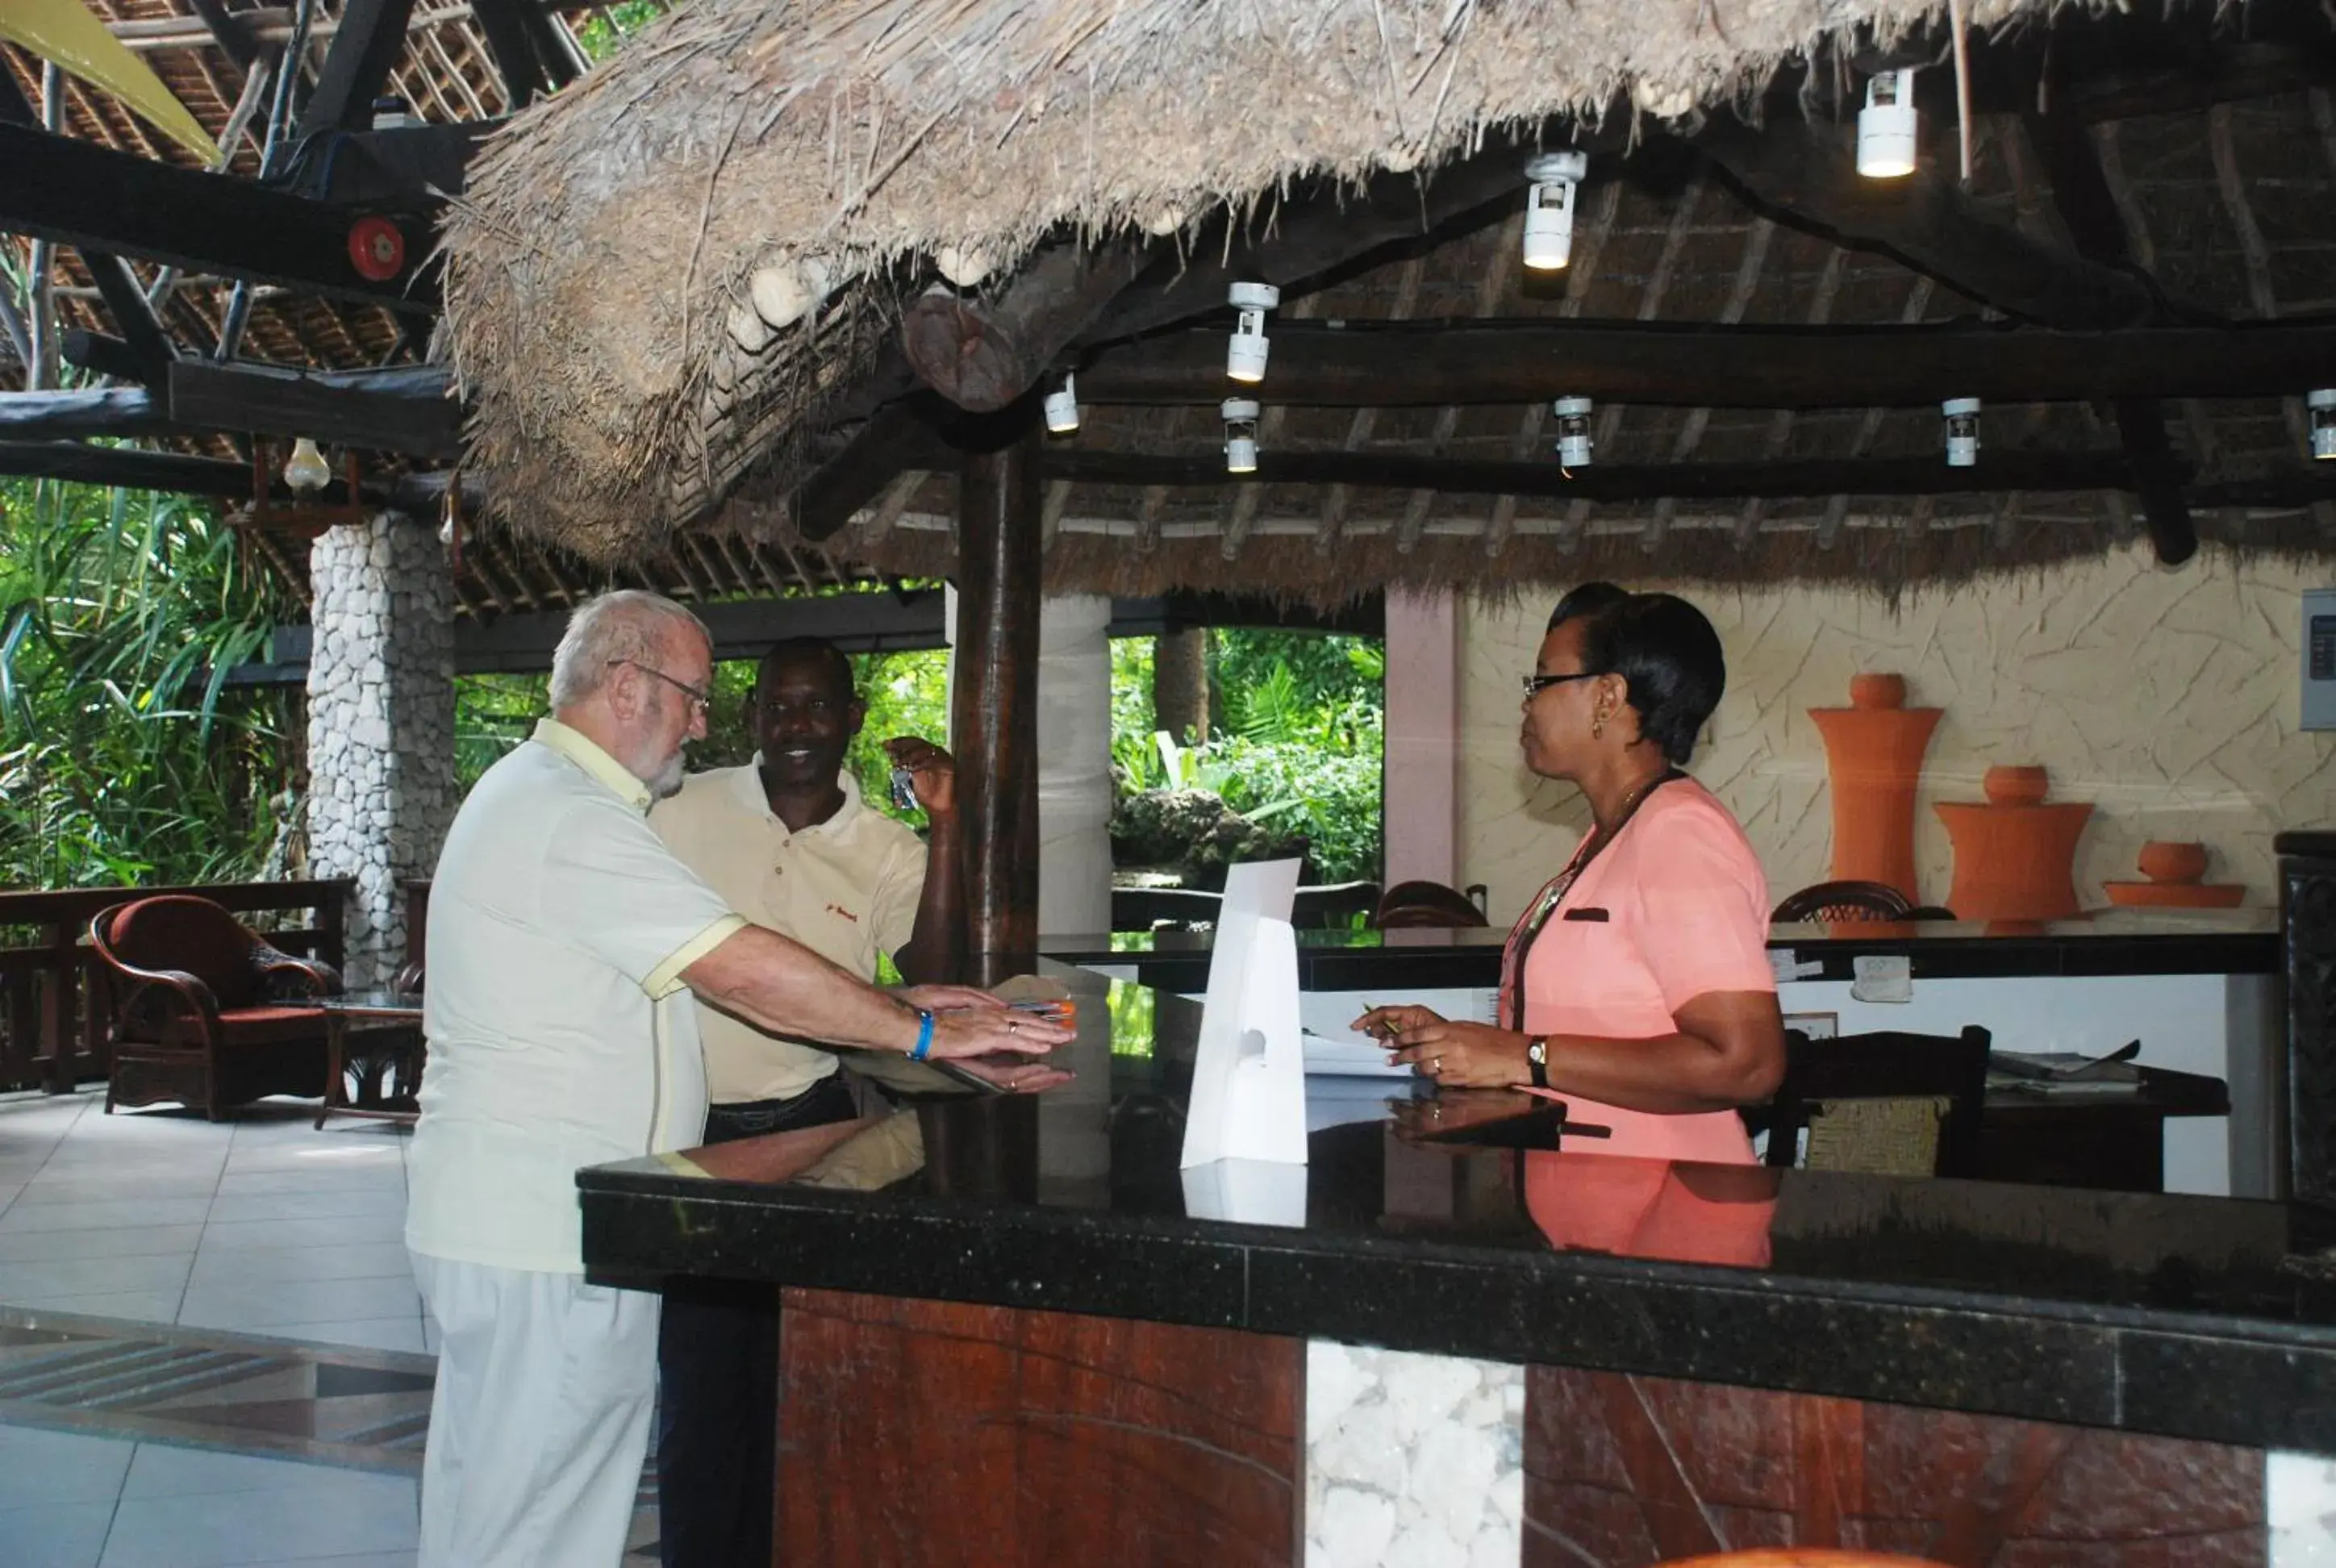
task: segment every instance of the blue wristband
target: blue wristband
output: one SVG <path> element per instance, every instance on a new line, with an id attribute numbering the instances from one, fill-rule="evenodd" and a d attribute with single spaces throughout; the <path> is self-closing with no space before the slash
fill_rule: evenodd
<path id="1" fill-rule="evenodd" d="M 910 1060 L 923 1061 L 929 1057 L 935 1027 L 933 1014 L 928 1010 L 920 1010 L 918 1015 L 920 1019 L 920 1031 L 917 1043 L 909 1054 Z"/>

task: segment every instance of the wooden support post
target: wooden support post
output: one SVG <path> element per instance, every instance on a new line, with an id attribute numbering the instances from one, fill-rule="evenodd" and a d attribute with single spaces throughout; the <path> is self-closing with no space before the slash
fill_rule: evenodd
<path id="1" fill-rule="evenodd" d="M 357 131 L 370 126 L 372 103 L 403 54 L 414 0 L 350 0 L 340 15 L 340 25 L 327 49 L 314 93 L 300 117 L 303 136 L 334 129 Z"/>
<path id="2" fill-rule="evenodd" d="M 952 690 L 952 736 L 967 832 L 968 947 L 977 982 L 993 983 L 1033 965 L 1037 943 L 1038 886 L 1037 677 L 1041 594 L 1042 537 L 1038 426 L 1035 406 L 1026 402 L 1011 412 L 1017 428 L 966 454 L 959 489 L 957 661 Z"/>
<path id="3" fill-rule="evenodd" d="M 2134 260 L 2108 176 L 2085 127 L 2063 116 L 2030 111 L 2021 115 L 2022 129 L 2047 168 L 2058 209 L 2079 253 L 2092 260 L 2123 268 Z M 2166 429 L 2163 404 L 2156 398 L 2130 397 L 2117 399 L 2111 404 L 2122 443 L 2132 462 L 2147 529 L 2159 560 L 2165 566 L 2178 566 L 2195 553 L 2198 536 L 2183 492 L 2178 463 Z"/>

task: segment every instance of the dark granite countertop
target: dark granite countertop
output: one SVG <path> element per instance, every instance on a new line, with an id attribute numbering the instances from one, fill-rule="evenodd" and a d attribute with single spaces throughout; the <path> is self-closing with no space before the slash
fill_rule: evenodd
<path id="1" fill-rule="evenodd" d="M 1800 922 L 1772 927 L 1769 948 L 1810 969 L 1803 979 L 1849 980 L 1854 958 L 1875 954 L 1906 954 L 1916 979 L 2011 976 L 2274 973 L 2280 967 L 2280 928 L 2276 909 L 2256 908 L 2223 911 L 2107 910 L 2058 921 Z M 1391 975 L 1422 988 L 1494 984 L 1505 927 L 1466 930 L 1305 930 L 1299 932 L 1300 987 L 1324 990 L 1364 989 L 1390 983 Z M 1212 938 L 1208 932 L 1158 931 L 1049 938 L 1043 946 L 1047 956 L 1078 965 L 1133 965 L 1144 982 L 1176 990 L 1197 990 L 1204 981 Z"/>
<path id="2" fill-rule="evenodd" d="M 2302 1207 L 2222 1200 L 1621 1160 L 1523 1096 L 1417 1097 L 1413 1079 L 1309 1080 L 1310 1109 L 1358 1117 L 1312 1134 L 1299 1226 L 1192 1218 L 1178 1164 L 1198 1007 L 1053 963 L 1080 999 L 1081 1039 L 1056 1055 L 1076 1078 L 1039 1094 L 968 1094 L 934 1076 L 897 1113 L 827 1148 L 835 1134 L 794 1134 L 581 1172 L 586 1258 L 605 1277 L 704 1273 L 812 1287 L 1136 1318 L 1497 1359 L 1591 1367 L 2336 1454 L 2336 1218 Z"/>

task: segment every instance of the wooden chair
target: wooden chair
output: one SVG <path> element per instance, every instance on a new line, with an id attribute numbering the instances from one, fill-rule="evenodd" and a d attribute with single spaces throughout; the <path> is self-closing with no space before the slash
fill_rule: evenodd
<path id="1" fill-rule="evenodd" d="M 326 1076 L 326 1042 L 323 1015 L 298 998 L 336 993 L 341 980 L 330 966 L 282 953 L 209 899 L 174 893 L 139 900 L 102 911 L 91 921 L 90 937 L 96 952 L 118 981 L 106 1108 L 176 1101 L 218 1120 L 222 1110 L 276 1094 L 318 1096 Z"/>
<path id="2" fill-rule="evenodd" d="M 1948 1568 L 1933 1560 L 1863 1551 L 1809 1547 L 1767 1547 L 1673 1560 L 1658 1564 L 1654 1568 Z"/>
<path id="3" fill-rule="evenodd" d="M 1772 921 L 1780 923 L 1810 920 L 1832 922 L 1866 920 L 1902 920 L 1911 918 L 1915 907 L 1905 895 L 1887 884 L 1856 880 L 1815 883 L 1786 897 L 1772 912 Z"/>
<path id="4" fill-rule="evenodd" d="M 1390 886 L 1380 899 L 1372 923 L 1379 929 L 1413 928 L 1438 928 L 1459 929 L 1486 926 L 1484 910 L 1473 897 L 1447 885 L 1426 880 L 1412 880 Z M 1481 884 L 1471 891 L 1481 893 Z"/>
<path id="5" fill-rule="evenodd" d="M 1788 1029 L 1786 1074 L 1770 1106 L 1767 1165 L 1793 1166 L 1803 1128 L 1810 1130 L 1808 1168 L 1965 1177 L 1975 1175 L 1990 1035 L 1975 1025 L 1951 1037 L 1882 1030 L 1831 1039 L 1814 1039 Z"/>

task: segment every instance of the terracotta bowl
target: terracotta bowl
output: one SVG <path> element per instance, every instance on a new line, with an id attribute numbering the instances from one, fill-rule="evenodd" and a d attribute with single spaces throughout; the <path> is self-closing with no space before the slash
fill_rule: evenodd
<path id="1" fill-rule="evenodd" d="M 1903 706 L 1906 696 L 1906 682 L 1902 675 L 1888 673 L 1865 673 L 1854 676 L 1849 683 L 1849 698 L 1853 707 L 1862 709 L 1898 709 Z"/>
<path id="2" fill-rule="evenodd" d="M 2040 765 L 1997 765 L 1988 768 L 1982 779 L 1983 792 L 1989 803 L 1999 805 L 2030 805 L 2042 803 L 2049 790 L 2048 770 Z"/>
<path id="3" fill-rule="evenodd" d="M 2141 873 L 2154 882 L 2185 884 L 2201 882 L 2207 868 L 2208 857 L 2204 843 L 2187 842 L 2149 841 L 2141 847 L 2136 862 Z"/>

